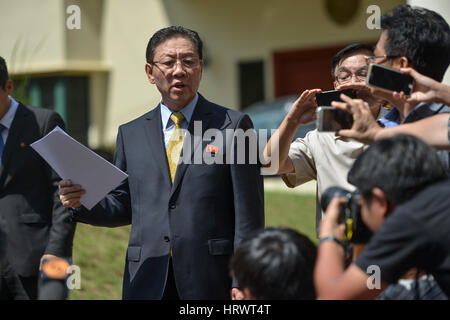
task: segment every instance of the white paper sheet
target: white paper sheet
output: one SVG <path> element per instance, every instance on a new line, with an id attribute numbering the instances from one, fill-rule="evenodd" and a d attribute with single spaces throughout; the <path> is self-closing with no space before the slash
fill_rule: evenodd
<path id="1" fill-rule="evenodd" d="M 119 185 L 128 175 L 104 159 L 88 148 L 78 142 L 57 126 L 57 127 L 44 137 L 30 145 L 35 150 L 40 154 L 62 179 L 70 179 L 72 183 L 81 185 L 87 193 L 81 197 L 81 202 L 87 209 L 91 209 L 95 205 L 111 191 Z"/>

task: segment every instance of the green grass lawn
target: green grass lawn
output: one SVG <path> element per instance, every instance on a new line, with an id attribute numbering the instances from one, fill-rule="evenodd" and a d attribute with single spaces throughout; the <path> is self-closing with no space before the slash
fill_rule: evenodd
<path id="1" fill-rule="evenodd" d="M 306 235 L 315 243 L 317 243 L 315 228 L 315 214 L 316 206 L 315 195 L 294 194 L 288 193 L 266 192 L 265 193 L 266 226 L 283 227 L 292 228 Z"/>
<path id="2" fill-rule="evenodd" d="M 110 229 L 91 226 L 79 223 L 77 227 L 74 242 L 73 263 L 79 266 L 81 271 L 81 290 L 71 290 L 69 298 L 74 300 L 83 299 L 121 299 L 121 292 L 123 271 L 130 226 Z M 309 237 L 313 242 L 317 243 L 315 235 L 315 196 L 285 193 L 265 192 L 266 226 L 287 227 L 295 229 Z"/>

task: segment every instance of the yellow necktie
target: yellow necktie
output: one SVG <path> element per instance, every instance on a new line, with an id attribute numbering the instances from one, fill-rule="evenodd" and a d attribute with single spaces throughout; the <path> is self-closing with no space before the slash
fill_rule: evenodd
<path id="1" fill-rule="evenodd" d="M 171 114 L 170 118 L 175 124 L 175 128 L 171 136 L 167 146 L 166 151 L 170 173 L 172 184 L 174 181 L 175 175 L 180 155 L 183 144 L 184 138 L 184 134 L 181 128 L 181 123 L 184 119 L 184 115 L 180 112 L 176 112 Z"/>

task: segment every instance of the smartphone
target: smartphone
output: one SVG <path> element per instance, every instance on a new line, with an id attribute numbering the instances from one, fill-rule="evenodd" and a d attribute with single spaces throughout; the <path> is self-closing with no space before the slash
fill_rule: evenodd
<path id="1" fill-rule="evenodd" d="M 327 106 L 317 107 L 317 117 L 316 124 L 318 131 L 328 132 L 330 131 L 334 132 L 343 129 L 350 129 L 353 124 L 353 118 L 351 114 L 339 109 L 335 109 Z"/>
<path id="2" fill-rule="evenodd" d="M 381 89 L 385 91 L 390 92 L 394 91 L 399 92 L 403 91 L 407 97 L 412 93 L 414 79 L 409 75 L 402 73 L 399 71 L 376 64 L 371 64 L 369 67 L 368 76 L 366 80 L 367 85 Z"/>
<path id="3" fill-rule="evenodd" d="M 331 101 L 336 101 L 341 102 L 340 95 L 344 94 L 348 96 L 353 99 L 357 98 L 356 97 L 356 91 L 352 89 L 345 89 L 343 90 L 335 90 L 327 91 L 317 94 L 316 97 L 317 105 L 320 106 L 331 106 Z"/>

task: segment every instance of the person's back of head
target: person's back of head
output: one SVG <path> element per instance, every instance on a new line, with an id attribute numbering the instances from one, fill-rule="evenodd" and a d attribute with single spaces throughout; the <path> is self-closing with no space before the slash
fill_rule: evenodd
<path id="1" fill-rule="evenodd" d="M 385 44 L 386 54 L 390 56 L 405 56 L 408 60 L 417 71 L 438 81 L 442 81 L 444 75 L 450 62 L 450 29 L 449 25 L 442 16 L 435 12 L 424 8 L 416 7 L 412 7 L 408 5 L 400 5 L 381 17 L 381 26 L 382 30 L 386 30 L 388 34 L 388 38 Z"/>
<path id="2" fill-rule="evenodd" d="M 447 177 L 447 173 L 441 160 L 434 149 L 418 138 L 410 135 L 398 135 L 391 138 L 376 141 L 358 157 L 348 174 L 348 181 L 357 187 L 361 193 L 365 198 L 370 200 L 372 188 L 379 187 L 385 194 L 387 200 L 393 204 L 400 204 L 410 199 L 424 188 Z"/>
<path id="3" fill-rule="evenodd" d="M 291 229 L 267 228 L 256 233 L 241 244 L 236 250 L 231 260 L 230 265 L 231 272 L 238 282 L 241 289 L 247 288 L 257 300 L 299 299 L 315 299 L 315 294 L 313 280 L 313 272 L 316 256 L 316 247 L 308 238 Z"/>

